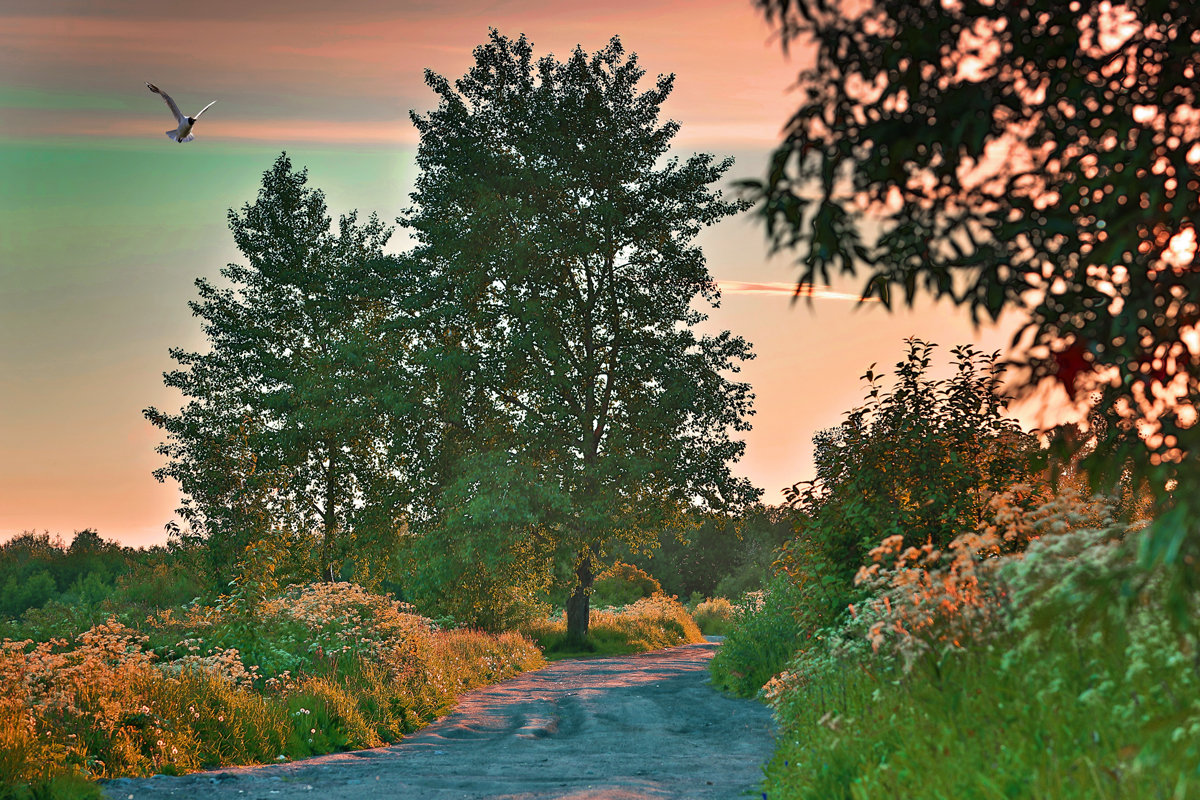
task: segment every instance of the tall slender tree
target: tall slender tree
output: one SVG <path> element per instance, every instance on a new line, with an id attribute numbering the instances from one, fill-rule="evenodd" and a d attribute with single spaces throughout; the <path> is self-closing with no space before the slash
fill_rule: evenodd
<path id="1" fill-rule="evenodd" d="M 167 435 L 158 451 L 170 460 L 154 476 L 178 481 L 185 497 L 179 511 L 191 534 L 211 541 L 219 579 L 254 538 L 284 534 L 315 541 L 315 568 L 325 579 L 334 579 L 348 560 L 371 552 L 370 541 L 394 535 L 404 498 L 396 491 L 394 453 L 378 390 L 383 374 L 396 381 L 381 332 L 389 317 L 388 306 L 379 300 L 379 266 L 391 231 L 374 216 L 362 223 L 354 212 L 340 218 L 335 233 L 322 191 L 307 186 L 307 170 L 296 171 L 284 153 L 264 175 L 257 201 L 227 215 L 234 240 L 248 262 L 224 268 L 227 289 L 198 278 L 199 300 L 189 303 L 194 315 L 200 317 L 210 346 L 207 352 L 169 351 L 181 368 L 164 374 L 166 385 L 180 390 L 187 401 L 178 415 L 148 408 L 144 415 Z"/>
<path id="2" fill-rule="evenodd" d="M 732 334 L 700 335 L 695 328 L 707 317 L 697 307 L 720 300 L 695 237 L 702 229 L 743 208 L 711 187 L 733 163 L 705 154 L 666 159 L 678 122 L 659 122 L 660 107 L 672 89 L 674 76 L 660 76 L 648 91 L 637 90 L 644 72 L 616 38 L 591 56 L 578 47 L 564 62 L 549 56 L 534 61 L 531 43 L 492 31 L 469 72 L 455 83 L 428 71 L 425 80 L 439 98 L 436 110 L 412 117 L 421 137 L 414 205 L 403 222 L 418 243 L 408 258 L 421 287 L 409 300 L 419 308 L 427 363 L 438 377 L 428 405 L 440 418 L 440 460 L 429 484 L 438 493 L 418 541 L 427 572 L 448 576 L 466 565 L 437 569 L 438 560 L 490 557 L 495 564 L 529 563 L 531 543 L 542 564 L 564 559 L 572 565 L 567 631 L 575 642 L 586 637 L 590 592 L 595 574 L 615 542 L 647 544 L 684 504 L 726 509 L 754 500 L 759 492 L 729 471 L 745 445 L 733 436 L 748 429 L 753 399 L 748 385 L 729 378 L 752 353 L 746 341 Z"/>

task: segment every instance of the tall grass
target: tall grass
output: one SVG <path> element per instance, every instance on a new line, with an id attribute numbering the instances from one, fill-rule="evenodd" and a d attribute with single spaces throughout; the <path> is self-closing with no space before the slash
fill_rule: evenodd
<path id="1" fill-rule="evenodd" d="M 845 625 L 818 633 L 762 691 L 776 711 L 781 730 L 764 788 L 767 798 L 1169 798 L 1200 797 L 1200 655 L 1194 622 L 1172 611 L 1180 597 L 1165 571 L 1148 570 L 1137 561 L 1140 528 L 1114 520 L 1104 505 L 1067 494 L 1039 504 L 1018 489 L 996 498 L 991 523 L 959 539 L 944 553 L 916 547 L 900 551 L 888 540 L 873 552 L 875 563 L 860 571 L 860 583 L 873 591 Z M 1007 551 L 1006 545 L 1021 535 L 1032 541 L 1025 553 Z"/>
<path id="2" fill-rule="evenodd" d="M 736 613 L 736 608 L 729 600 L 723 597 L 705 599 L 697 604 L 691 613 L 693 618 L 703 634 L 717 636 L 724 636 L 731 630 Z"/>
<path id="3" fill-rule="evenodd" d="M 592 609 L 589 616 L 588 649 L 581 652 L 567 644 L 565 616 L 561 614 L 554 618 L 533 621 L 523 628 L 523 632 L 533 639 L 548 655 L 562 657 L 570 655 L 629 654 L 704 641 L 704 636 L 687 610 L 675 599 L 661 594 L 639 600 L 627 606 L 608 609 Z"/>
<path id="4" fill-rule="evenodd" d="M 763 591 L 746 594 L 737 606 L 725 639 L 709 664 L 714 684 L 720 689 L 744 697 L 753 697 L 765 683 L 785 668 L 807 634 L 798 611 L 801 596 L 786 574 L 774 576 Z"/>
<path id="5" fill-rule="evenodd" d="M 0 645 L 0 796 L 57 796 L 84 778 L 173 774 L 222 765 L 284 760 L 343 749 L 375 746 L 394 740 L 445 713 L 463 691 L 543 665 L 545 659 L 530 640 L 515 633 L 493 636 L 470 630 L 441 630 L 399 603 L 349 584 L 316 584 L 291 590 L 283 596 L 248 608 L 200 607 L 151 615 L 135 628 L 114 620 L 95 625 L 72 639 L 5 641 Z"/>

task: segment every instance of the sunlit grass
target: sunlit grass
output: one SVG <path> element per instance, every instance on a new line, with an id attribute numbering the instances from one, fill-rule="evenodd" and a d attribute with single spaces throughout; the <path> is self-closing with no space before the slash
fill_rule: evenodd
<path id="1" fill-rule="evenodd" d="M 736 611 L 735 607 L 728 599 L 721 597 L 707 599 L 697 604 L 691 613 L 694 620 L 704 635 L 725 636 L 731 628 Z"/>
<path id="2" fill-rule="evenodd" d="M 704 641 L 704 636 L 686 609 L 676 599 L 662 595 L 656 595 L 625 606 L 607 609 L 593 609 L 590 614 L 587 643 L 582 650 L 567 643 L 565 615 L 528 623 L 523 629 L 545 652 L 549 659 L 584 656 L 619 655 L 643 652 L 679 645 Z"/>
<path id="3" fill-rule="evenodd" d="M 94 626 L 72 639 L 3 641 L 0 657 L 0 796 L 59 797 L 88 786 L 77 779 L 174 774 L 223 765 L 269 762 L 346 749 L 376 746 L 396 739 L 447 712 L 464 691 L 544 665 L 542 654 L 528 638 L 513 633 L 496 636 L 470 630 L 441 630 L 403 605 L 348 584 L 318 584 L 297 588 L 250 611 L 200 607 L 151 615 L 135 628 L 114 620 Z"/>

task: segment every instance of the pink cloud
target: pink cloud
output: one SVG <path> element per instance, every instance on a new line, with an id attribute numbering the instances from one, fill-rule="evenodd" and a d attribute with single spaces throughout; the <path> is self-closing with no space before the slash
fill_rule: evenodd
<path id="1" fill-rule="evenodd" d="M 819 299 L 845 300 L 859 302 L 878 302 L 878 298 L 862 298 L 860 294 L 838 291 L 826 286 L 806 286 L 798 291 L 795 283 L 768 282 L 762 283 L 731 281 L 716 281 L 720 289 L 724 294 L 786 294 L 796 297 Z"/>
<path id="2" fill-rule="evenodd" d="M 233 120 L 218 117 L 219 104 L 196 125 L 196 141 L 257 141 L 287 143 L 292 142 L 334 144 L 412 145 L 417 143 L 417 133 L 407 118 L 394 120 L 339 120 L 319 119 Z M 0 131 L 6 137 L 21 139 L 91 136 L 167 141 L 163 133 L 169 125 L 169 115 L 127 117 L 93 114 L 81 119 L 78 114 L 68 111 L 56 110 L 30 113 L 5 119 Z"/>
<path id="3" fill-rule="evenodd" d="M 456 6 L 396 7 L 390 4 L 351 3 L 345 15 L 334 5 L 324 14 L 308 4 L 303 15 L 228 12 L 226 17 L 185 18 L 189 11 L 156 9 L 140 16 L 0 15 L 0 71 L 10 83 L 51 92 L 98 92 L 109 96 L 138 93 L 149 79 L 169 90 L 185 107 L 191 94 L 201 103 L 218 96 L 227 107 L 241 103 L 237 120 L 246 116 L 313 119 L 306 141 L 322 135 L 316 117 L 324 115 L 337 141 L 347 141 L 341 126 L 357 124 L 353 118 L 403 117 L 409 109 L 428 110 L 437 100 L 422 82 L 426 67 L 454 79 L 472 64 L 471 49 L 485 40 L 490 25 L 511 36 L 527 33 L 537 53 L 565 57 L 576 44 L 593 51 L 617 33 L 647 71 L 647 86 L 657 73 L 677 73 L 676 89 L 664 108 L 664 117 L 682 122 L 679 144 L 689 147 L 774 143 L 792 102 L 785 93 L 799 66 L 784 60 L 761 18 L 750 6 L 721 0 L 700 0 L 687 4 L 621 0 L 585 10 L 571 4 L 522 0 L 500 5 L 474 0 Z M 380 127 L 348 140 L 386 140 Z M 247 126 L 239 137 L 272 138 Z"/>

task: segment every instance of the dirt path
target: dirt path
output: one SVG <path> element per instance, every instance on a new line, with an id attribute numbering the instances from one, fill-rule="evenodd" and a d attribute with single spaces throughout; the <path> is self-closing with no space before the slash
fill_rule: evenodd
<path id="1" fill-rule="evenodd" d="M 757 703 L 723 696 L 708 684 L 706 665 L 717 644 L 705 643 L 634 656 L 557 662 L 544 669 L 468 693 L 450 715 L 388 747 L 335 754 L 285 764 L 227 769 L 184 776 L 107 781 L 106 795 L 114 800 L 225 798 L 241 800 L 416 798 L 426 800 L 501 798 L 508 800 L 659 800 L 724 800 L 754 793 L 773 742 L 769 710 Z"/>

